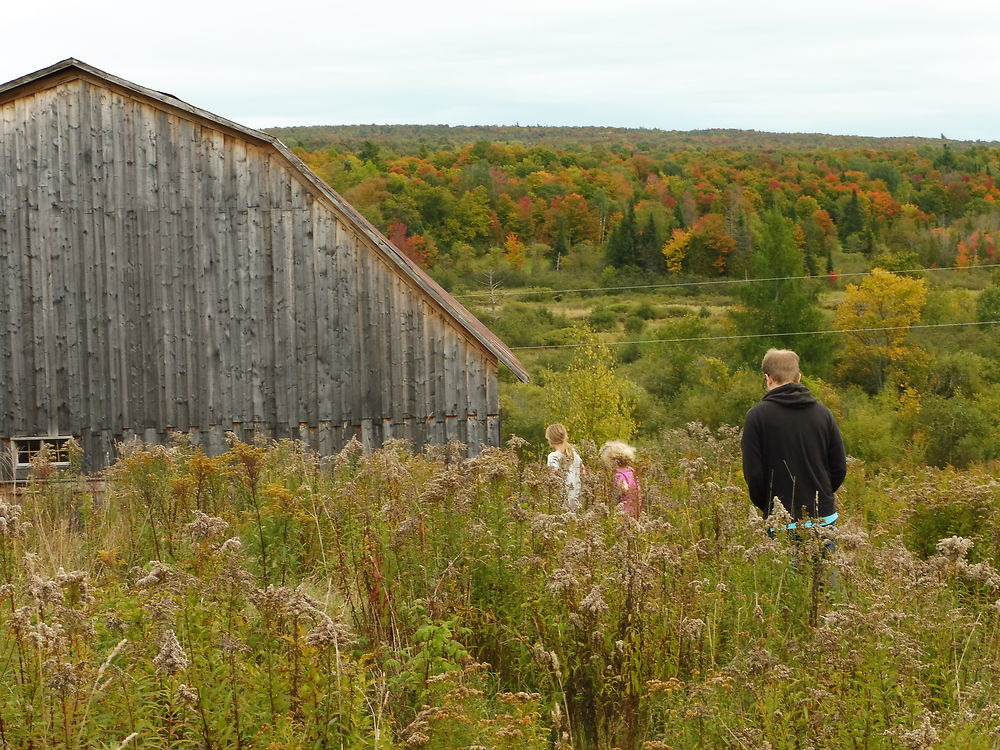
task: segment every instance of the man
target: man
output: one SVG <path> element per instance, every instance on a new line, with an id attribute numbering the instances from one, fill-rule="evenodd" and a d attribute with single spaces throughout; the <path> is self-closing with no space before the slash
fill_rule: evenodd
<path id="1" fill-rule="evenodd" d="M 801 382 L 798 354 L 789 350 L 770 349 L 763 358 L 762 365 L 767 393 L 746 415 L 741 443 L 744 475 L 752 502 L 767 517 L 773 512 L 773 500 L 777 497 L 796 522 L 808 519 L 807 525 L 830 525 L 838 519 L 834 494 L 846 477 L 846 455 L 839 427 L 831 411 L 817 400 Z"/>

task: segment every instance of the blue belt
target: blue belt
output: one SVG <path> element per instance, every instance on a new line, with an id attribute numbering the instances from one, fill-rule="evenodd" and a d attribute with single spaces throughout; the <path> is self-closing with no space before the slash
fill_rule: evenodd
<path id="1" fill-rule="evenodd" d="M 837 521 L 839 514 L 836 512 L 826 517 L 822 517 L 814 520 L 810 519 L 805 521 L 800 524 L 793 522 L 782 528 L 789 530 L 794 530 L 799 525 L 805 528 L 814 527 L 823 527 L 831 525 Z"/>

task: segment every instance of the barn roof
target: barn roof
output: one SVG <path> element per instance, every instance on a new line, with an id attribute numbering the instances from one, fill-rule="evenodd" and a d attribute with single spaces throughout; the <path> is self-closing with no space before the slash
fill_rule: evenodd
<path id="1" fill-rule="evenodd" d="M 477 342 L 494 355 L 522 381 L 527 382 L 530 376 L 518 359 L 502 341 L 460 303 L 431 278 L 420 266 L 401 252 L 359 212 L 321 179 L 278 139 L 264 132 L 244 126 L 188 104 L 172 95 L 147 88 L 102 71 L 74 58 L 69 58 L 51 66 L 0 85 L 0 102 L 20 96 L 22 88 L 33 90 L 52 87 L 71 80 L 90 77 L 166 107 L 209 122 L 223 130 L 272 147 L 296 170 L 341 214 L 371 240 L 389 262 L 407 277 Z"/>

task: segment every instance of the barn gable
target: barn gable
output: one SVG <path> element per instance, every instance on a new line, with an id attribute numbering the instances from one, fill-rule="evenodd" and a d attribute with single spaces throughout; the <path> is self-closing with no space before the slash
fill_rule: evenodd
<path id="1" fill-rule="evenodd" d="M 275 139 L 72 60 L 0 86 L 0 440 L 6 440 L 14 464 L 30 455 L 32 437 L 75 436 L 83 443 L 88 469 L 106 464 L 122 439 L 166 440 L 169 429 L 187 432 L 214 452 L 222 449 L 225 433 L 301 438 L 322 452 L 333 452 L 355 435 L 374 447 L 390 436 L 409 439 L 418 445 L 458 438 L 474 449 L 499 442 L 497 368 L 501 363 L 525 381 L 528 375 L 508 348 Z"/>

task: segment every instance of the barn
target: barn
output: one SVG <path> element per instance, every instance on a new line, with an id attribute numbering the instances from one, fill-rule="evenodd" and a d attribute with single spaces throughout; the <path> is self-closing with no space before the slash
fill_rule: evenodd
<path id="1" fill-rule="evenodd" d="M 171 431 L 183 431 L 212 454 L 224 451 L 226 432 L 248 441 L 258 436 L 299 439 L 328 455 L 356 436 L 370 449 L 390 438 L 406 438 L 416 446 L 458 439 L 475 451 L 499 441 L 498 371 L 501 364 L 526 382 L 527 371 L 503 343 L 275 138 L 70 58 L 0 86 L 0 480 L 22 475 L 44 442 L 62 459 L 70 436 L 81 442 L 88 472 L 109 464 L 122 441 L 166 442 Z"/>

